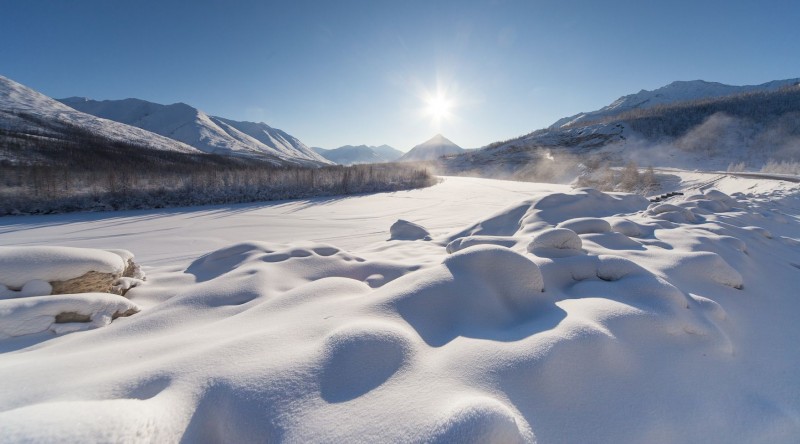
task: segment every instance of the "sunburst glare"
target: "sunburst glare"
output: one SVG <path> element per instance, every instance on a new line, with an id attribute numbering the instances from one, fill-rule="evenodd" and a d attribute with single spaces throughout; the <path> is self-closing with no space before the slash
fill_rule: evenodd
<path id="1" fill-rule="evenodd" d="M 438 122 L 449 119 L 451 116 L 451 112 L 453 105 L 452 101 L 441 92 L 438 92 L 434 95 L 429 95 L 425 99 L 426 104 L 425 113 L 428 116 L 433 118 L 434 122 Z"/>

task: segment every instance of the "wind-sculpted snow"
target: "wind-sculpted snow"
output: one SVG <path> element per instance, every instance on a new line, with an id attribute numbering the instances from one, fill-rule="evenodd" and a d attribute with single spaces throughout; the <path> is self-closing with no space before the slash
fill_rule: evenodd
<path id="1" fill-rule="evenodd" d="M 148 281 L 126 293 L 142 311 L 99 329 L 54 336 L 52 331 L 0 341 L 0 378 L 6 388 L 0 403 L 0 423 L 7 441 L 325 442 L 793 442 L 800 433 L 800 387 L 794 371 L 799 365 L 796 285 L 800 276 L 800 253 L 797 249 L 800 200 L 796 192 L 746 196 L 714 192 L 674 199 L 657 211 L 640 197 L 585 190 L 537 195 L 482 219 L 444 227 L 429 219 L 431 241 L 386 239 L 396 213 L 381 215 L 382 241 L 347 250 L 334 244 L 288 239 L 283 242 L 247 241 L 218 248 L 185 264 L 149 268 Z M 331 225 L 342 216 L 333 205 L 332 216 L 319 222 Z"/>

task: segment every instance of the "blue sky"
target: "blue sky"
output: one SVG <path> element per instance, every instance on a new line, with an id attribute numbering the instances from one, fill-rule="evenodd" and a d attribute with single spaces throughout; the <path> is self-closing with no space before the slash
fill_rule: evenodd
<path id="1" fill-rule="evenodd" d="M 185 102 L 214 115 L 240 120 L 262 121 L 291 133 L 309 145 L 331 148 L 347 144 L 387 144 L 406 150 L 439 132 L 463 147 L 475 147 L 520 135 L 551 124 L 560 117 L 602 107 L 622 95 L 662 86 L 672 81 L 700 79 L 740 85 L 799 76 L 800 2 L 736 1 L 432 1 L 176 1 L 0 0 L 0 74 L 54 97 L 85 96 L 100 100 L 135 97 L 161 103 Z M 426 97 L 438 94 L 448 103 L 448 118 L 435 118 L 426 112 Z"/>

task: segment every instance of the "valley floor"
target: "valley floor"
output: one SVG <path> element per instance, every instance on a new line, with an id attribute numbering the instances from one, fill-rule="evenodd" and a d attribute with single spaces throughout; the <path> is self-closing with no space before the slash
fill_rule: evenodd
<path id="1" fill-rule="evenodd" d="M 672 170 L 664 191 L 679 190 L 686 194 L 653 205 L 641 196 L 599 192 L 559 185 L 448 177 L 431 188 L 361 196 L 163 210 L 0 218 L 0 246 L 52 245 L 131 250 L 147 275 L 147 281 L 126 294 L 142 311 L 98 329 L 58 335 L 51 331 L 0 339 L 0 429 L 8 441 L 320 442 L 795 442 L 800 433 L 800 321 L 800 191 L 794 182 Z M 390 240 L 390 225 L 402 218 L 428 228 L 430 240 Z M 0 328 L 11 321 L 0 300 Z"/>

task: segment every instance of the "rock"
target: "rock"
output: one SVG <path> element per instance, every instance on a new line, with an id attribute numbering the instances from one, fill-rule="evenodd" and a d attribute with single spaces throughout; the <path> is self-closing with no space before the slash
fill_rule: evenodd
<path id="1" fill-rule="evenodd" d="M 67 294 L 90 293 L 97 292 L 124 295 L 131 288 L 135 287 L 142 281 L 144 276 L 138 265 L 134 263 L 132 259 L 128 259 L 127 265 L 122 274 L 102 273 L 90 271 L 79 277 L 63 281 L 58 281 L 50 282 L 52 289 L 51 294 Z"/>
<path id="2" fill-rule="evenodd" d="M 405 220 L 399 219 L 390 227 L 390 240 L 431 240 L 430 233 L 423 227 L 417 224 Z"/>

